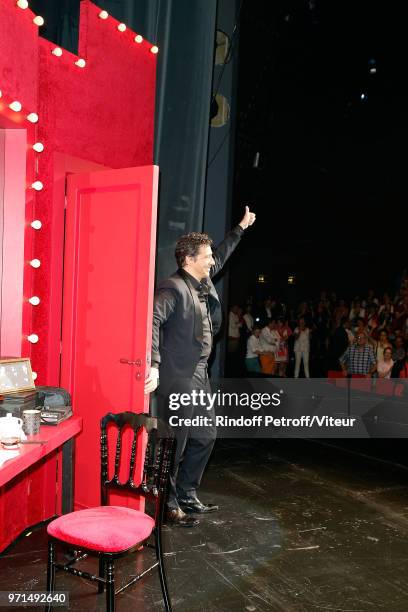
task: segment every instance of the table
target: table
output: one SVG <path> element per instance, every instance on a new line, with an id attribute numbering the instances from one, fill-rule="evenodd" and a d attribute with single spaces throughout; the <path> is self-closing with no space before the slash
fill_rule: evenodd
<path id="1" fill-rule="evenodd" d="M 56 426 L 42 425 L 38 434 L 26 437 L 28 441 L 38 441 L 38 444 L 20 445 L 19 456 L 9 460 L 0 467 L 0 552 L 4 550 L 11 542 L 27 528 L 52 517 L 72 510 L 72 501 L 73 439 L 82 429 L 82 418 L 74 416 Z"/>

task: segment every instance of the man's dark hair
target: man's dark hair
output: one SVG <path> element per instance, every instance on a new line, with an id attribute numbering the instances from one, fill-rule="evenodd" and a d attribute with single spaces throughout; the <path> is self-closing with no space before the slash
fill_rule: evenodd
<path id="1" fill-rule="evenodd" d="M 181 268 L 185 265 L 187 256 L 196 257 L 201 246 L 212 246 L 212 240 L 206 233 L 191 232 L 191 233 L 181 236 L 176 243 L 175 256 L 178 267 Z"/>

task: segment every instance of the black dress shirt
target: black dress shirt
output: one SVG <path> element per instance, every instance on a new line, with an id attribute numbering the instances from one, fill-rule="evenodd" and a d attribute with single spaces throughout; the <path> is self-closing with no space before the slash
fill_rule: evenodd
<path id="1" fill-rule="evenodd" d="M 184 273 L 188 278 L 193 287 L 197 292 L 200 304 L 202 317 L 203 333 L 202 351 L 200 357 L 201 362 L 205 361 L 206 362 L 211 354 L 213 338 L 211 317 L 208 302 L 209 287 L 204 278 L 201 282 L 184 270 Z"/>

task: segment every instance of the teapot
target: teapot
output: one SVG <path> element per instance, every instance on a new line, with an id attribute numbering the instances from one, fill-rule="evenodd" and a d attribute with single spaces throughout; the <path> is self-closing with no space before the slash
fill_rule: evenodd
<path id="1" fill-rule="evenodd" d="M 26 439 L 25 435 L 22 428 L 22 418 L 13 417 L 12 413 L 7 413 L 7 417 L 0 417 L 0 442 L 5 446 L 9 446 L 18 444 L 22 439 Z"/>

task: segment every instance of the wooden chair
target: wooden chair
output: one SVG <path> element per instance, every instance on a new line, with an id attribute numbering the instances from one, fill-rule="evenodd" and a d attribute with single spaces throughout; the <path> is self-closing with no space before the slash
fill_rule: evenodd
<path id="1" fill-rule="evenodd" d="M 154 568 L 158 567 L 161 586 L 166 612 L 172 611 L 166 580 L 163 556 L 161 531 L 166 491 L 173 456 L 174 440 L 163 423 L 157 419 L 146 415 L 124 412 L 118 414 L 109 413 L 101 419 L 101 506 L 72 512 L 61 516 L 51 522 L 47 528 L 49 538 L 47 576 L 47 592 L 53 592 L 56 588 L 56 571 L 63 571 L 98 583 L 98 593 L 102 593 L 106 588 L 106 608 L 108 612 L 115 612 L 115 596 L 133 584 Z M 115 585 L 114 560 L 139 551 L 146 546 L 155 548 L 156 562 L 150 567 L 130 580 L 118 589 Z M 151 514 L 126 507 L 108 505 L 108 495 L 111 490 L 128 492 L 145 498 L 145 502 L 152 503 L 153 510 Z M 130 427 L 132 431 L 128 477 L 126 482 L 119 482 L 120 456 L 124 456 L 122 438 L 124 429 Z M 147 431 L 147 443 L 141 481 L 138 486 L 134 481 L 137 443 L 143 439 L 142 430 Z M 114 475 L 108 479 L 108 461 L 109 453 L 107 428 L 110 423 L 117 426 L 117 434 L 114 461 Z M 72 566 L 89 555 L 97 557 L 99 561 L 99 571 L 97 576 Z M 75 551 L 74 557 L 65 563 L 57 563 L 55 548 L 59 544 Z M 152 534 L 154 538 L 154 546 L 147 542 Z M 52 604 L 45 608 L 49 611 L 53 610 Z"/>

